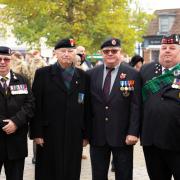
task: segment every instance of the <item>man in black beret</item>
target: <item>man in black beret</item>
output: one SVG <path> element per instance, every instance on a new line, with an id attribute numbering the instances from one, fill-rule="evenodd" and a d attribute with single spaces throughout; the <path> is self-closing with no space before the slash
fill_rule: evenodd
<path id="1" fill-rule="evenodd" d="M 167 35 L 162 38 L 160 51 L 159 58 L 159 62 L 154 62 L 144 65 L 141 69 L 141 73 L 143 84 L 142 94 L 143 96 L 143 116 L 141 138 L 141 143 L 143 147 L 147 170 L 151 180 L 171 180 L 173 175 L 174 180 L 180 180 L 180 63 L 180 38 L 178 34 L 173 34 L 171 35 Z"/>
<path id="2" fill-rule="evenodd" d="M 23 180 L 23 175 L 25 158 L 27 155 L 27 138 L 28 124 L 30 119 L 33 115 L 33 109 L 34 101 L 30 87 L 27 79 L 18 74 L 14 73 L 10 68 L 11 58 L 11 49 L 8 47 L 0 46 L 0 173 L 3 165 L 4 167 L 7 180 Z"/>
<path id="3" fill-rule="evenodd" d="M 139 73 L 128 65 L 129 64 L 122 63 L 121 54 L 121 43 L 119 39 L 115 38 L 111 38 L 102 43 L 101 48 L 102 55 L 104 60 L 104 64 L 96 67 L 93 69 L 88 71 L 91 83 L 91 93 L 92 115 L 91 120 L 92 124 L 90 144 L 90 151 L 92 167 L 92 174 L 93 180 L 104 180 L 108 179 L 108 172 L 111 152 L 113 155 L 113 160 L 115 168 L 115 180 L 132 180 L 133 160 L 133 147 L 138 141 L 140 118 L 140 105 L 141 101 L 140 84 L 140 78 Z"/>
<path id="4" fill-rule="evenodd" d="M 56 63 L 50 66 L 42 68 L 36 71 L 33 86 L 33 90 L 36 100 L 36 107 L 35 118 L 31 121 L 30 126 L 31 132 L 30 137 L 34 140 L 37 145 L 37 149 L 35 169 L 35 180 L 78 180 L 80 177 L 82 151 L 82 147 L 87 145 L 88 141 L 87 125 L 88 121 L 89 99 L 89 81 L 87 76 L 84 71 L 75 67 L 74 66 L 76 55 L 75 43 L 74 39 L 66 38 L 58 41 L 54 48 L 54 52 L 57 59 Z"/>

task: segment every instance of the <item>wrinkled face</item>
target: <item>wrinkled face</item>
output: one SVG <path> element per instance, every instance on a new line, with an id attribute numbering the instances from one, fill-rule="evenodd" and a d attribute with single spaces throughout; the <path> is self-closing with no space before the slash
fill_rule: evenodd
<path id="1" fill-rule="evenodd" d="M 64 68 L 69 67 L 70 67 L 75 60 L 76 53 L 76 49 L 72 48 L 60 48 L 56 50 L 55 49 L 55 54 L 57 58 L 58 63 Z"/>
<path id="2" fill-rule="evenodd" d="M 10 69 L 10 66 L 11 56 L 5 55 L 0 55 L 0 74 L 1 76 L 5 76 L 9 73 Z"/>
<path id="3" fill-rule="evenodd" d="M 102 54 L 104 59 L 104 63 L 105 63 L 107 67 L 114 67 L 120 63 L 121 61 L 121 54 L 120 50 L 122 50 L 118 47 L 106 47 L 102 49 Z"/>
<path id="4" fill-rule="evenodd" d="M 180 63 L 180 45 L 174 44 L 162 44 L 160 49 L 159 62 L 162 66 L 166 68 L 170 68 L 174 66 L 179 63 Z"/>

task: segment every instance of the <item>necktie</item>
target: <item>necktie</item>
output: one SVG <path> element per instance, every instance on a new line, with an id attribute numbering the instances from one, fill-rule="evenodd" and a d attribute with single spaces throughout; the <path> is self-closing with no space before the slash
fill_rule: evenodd
<path id="1" fill-rule="evenodd" d="M 113 68 L 109 69 L 111 68 L 107 68 L 108 72 L 105 79 L 103 87 L 103 91 L 106 101 L 108 97 L 110 92 L 111 80 L 111 72 L 115 69 Z"/>
<path id="2" fill-rule="evenodd" d="M 70 89 L 70 87 L 72 79 L 74 72 L 74 68 L 69 68 L 65 69 L 62 73 L 62 77 L 63 75 L 64 82 L 68 90 Z"/>
<path id="3" fill-rule="evenodd" d="M 8 87 L 6 81 L 9 79 L 6 77 L 2 77 L 1 80 L 3 89 L 4 89 L 5 94 L 7 94 Z"/>

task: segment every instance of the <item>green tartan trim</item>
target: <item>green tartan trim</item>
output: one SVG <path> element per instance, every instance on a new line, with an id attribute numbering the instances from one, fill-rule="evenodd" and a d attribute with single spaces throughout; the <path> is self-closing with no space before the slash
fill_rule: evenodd
<path id="1" fill-rule="evenodd" d="M 176 65 L 172 70 L 170 70 L 167 72 L 159 76 L 154 78 L 146 83 L 145 84 L 142 89 L 142 91 L 143 101 L 147 100 L 147 99 L 151 94 L 155 94 L 155 93 L 159 92 L 159 91 L 163 85 L 164 86 L 174 83 L 173 82 L 175 77 L 174 75 L 174 71 L 179 70 L 180 70 L 180 64 Z"/>

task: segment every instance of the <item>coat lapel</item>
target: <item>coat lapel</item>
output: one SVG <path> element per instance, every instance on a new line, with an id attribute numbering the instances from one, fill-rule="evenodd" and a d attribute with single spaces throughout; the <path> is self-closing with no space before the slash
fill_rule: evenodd
<path id="1" fill-rule="evenodd" d="M 70 95 L 74 90 L 76 90 L 80 83 L 80 75 L 77 68 L 75 68 L 74 74 L 72 78 L 71 85 L 69 92 Z"/>
<path id="2" fill-rule="evenodd" d="M 53 65 L 52 66 L 51 72 L 52 76 L 52 81 L 61 89 L 66 92 L 67 92 L 67 89 L 64 83 L 64 81 L 62 77 L 61 72 L 58 68 L 57 64 L 56 63 Z"/>

